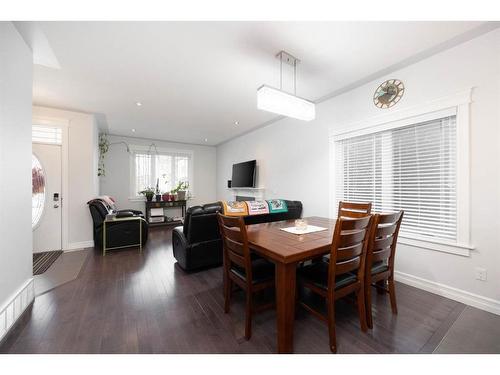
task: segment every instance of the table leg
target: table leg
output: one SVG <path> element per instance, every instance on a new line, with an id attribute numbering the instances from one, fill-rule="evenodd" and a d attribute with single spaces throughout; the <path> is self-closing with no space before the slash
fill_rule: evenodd
<path id="1" fill-rule="evenodd" d="M 296 264 L 294 263 L 287 264 L 281 263 L 276 263 L 276 298 L 277 320 L 278 353 L 293 353 L 293 334 L 295 310 L 296 276 Z"/>

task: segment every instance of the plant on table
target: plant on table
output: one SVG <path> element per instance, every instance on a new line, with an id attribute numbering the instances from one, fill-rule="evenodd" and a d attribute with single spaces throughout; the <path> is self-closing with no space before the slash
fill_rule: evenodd
<path id="1" fill-rule="evenodd" d="M 187 181 L 179 181 L 179 182 L 175 188 L 171 190 L 171 193 L 175 195 L 177 195 L 177 199 L 182 200 L 186 200 L 186 193 L 189 187 L 189 182 Z"/>
<path id="2" fill-rule="evenodd" d="M 155 194 L 155 189 L 151 187 L 146 187 L 145 189 L 139 192 L 140 195 L 144 195 L 145 196 L 147 201 L 149 202 L 152 201 L 153 198 Z"/>

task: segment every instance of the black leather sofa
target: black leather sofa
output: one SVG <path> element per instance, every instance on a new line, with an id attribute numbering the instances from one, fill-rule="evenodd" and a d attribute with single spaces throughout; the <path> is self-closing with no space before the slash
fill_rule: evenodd
<path id="1" fill-rule="evenodd" d="M 198 206 L 194 206 L 189 208 L 186 213 L 183 226 L 176 227 L 172 232 L 173 253 L 180 267 L 185 270 L 189 271 L 218 266 L 222 264 L 222 242 L 220 236 L 216 214 L 222 211 L 222 204 L 219 202 Z M 247 225 L 260 223 L 294 219 L 300 218 L 302 214 L 302 203 L 299 201 L 287 201 L 288 212 L 282 213 L 247 216 L 244 219 Z"/>
<path id="2" fill-rule="evenodd" d="M 103 222 L 108 214 L 114 213 L 118 215 L 129 216 L 137 216 L 144 217 L 142 211 L 133 210 L 129 209 L 125 210 L 115 210 L 99 199 L 95 199 L 87 202 L 93 221 L 93 228 L 94 246 L 97 248 L 102 248 L 102 243 L 103 235 L 102 231 L 103 227 Z M 139 227 L 137 221 L 119 221 L 106 224 L 106 239 L 107 247 L 112 247 L 127 246 L 130 244 L 137 244 L 139 241 Z M 148 224 L 146 220 L 142 220 L 142 243 L 144 246 L 148 238 Z"/>

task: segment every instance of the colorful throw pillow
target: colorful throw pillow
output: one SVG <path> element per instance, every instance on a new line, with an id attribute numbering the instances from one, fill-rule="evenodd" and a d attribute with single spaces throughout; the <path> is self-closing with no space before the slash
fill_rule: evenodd
<path id="1" fill-rule="evenodd" d="M 251 215 L 255 215 L 268 214 L 269 212 L 269 208 L 267 202 L 263 200 L 258 200 L 254 201 L 246 201 L 246 203 L 248 207 L 248 214 Z"/>
<path id="2" fill-rule="evenodd" d="M 273 214 L 274 213 L 284 213 L 288 212 L 288 210 L 287 205 L 285 201 L 281 199 L 274 199 L 272 200 L 267 200 L 267 201 L 269 208 L 269 213 Z"/>
<path id="3" fill-rule="evenodd" d="M 244 216 L 248 215 L 248 209 L 246 203 L 243 201 L 223 201 L 224 215 L 231 216 Z"/>

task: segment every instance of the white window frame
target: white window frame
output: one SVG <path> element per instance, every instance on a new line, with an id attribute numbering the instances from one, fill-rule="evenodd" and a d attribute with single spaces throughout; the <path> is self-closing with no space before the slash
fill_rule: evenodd
<path id="1" fill-rule="evenodd" d="M 149 153 L 153 155 L 157 154 L 162 155 L 162 154 L 176 156 L 189 156 L 188 176 L 189 184 L 189 189 L 192 199 L 195 195 L 194 173 L 194 152 L 190 150 L 175 149 L 171 148 L 154 147 L 139 145 L 129 145 L 130 154 L 129 159 L 130 180 L 129 181 L 130 188 L 129 197 L 129 201 L 144 201 L 145 197 L 139 195 L 135 188 L 135 153 Z"/>
<path id="2" fill-rule="evenodd" d="M 392 111 L 390 113 L 354 123 L 346 124 L 335 131 L 330 132 L 330 164 L 333 171 L 330 176 L 330 217 L 337 217 L 337 207 L 333 207 L 336 201 L 335 166 L 335 143 L 341 140 L 398 128 L 417 123 L 443 117 L 443 114 L 456 114 L 457 157 L 456 161 L 457 227 L 457 241 L 449 241 L 416 237 L 401 233 L 398 238 L 398 242 L 420 248 L 439 251 L 464 256 L 470 256 L 470 250 L 475 248 L 470 242 L 470 108 L 472 88 L 414 107 Z"/>

